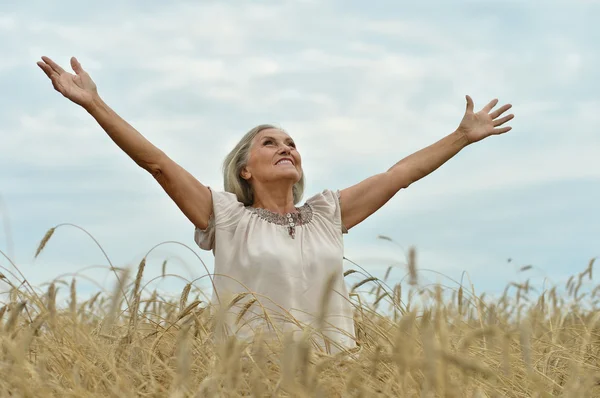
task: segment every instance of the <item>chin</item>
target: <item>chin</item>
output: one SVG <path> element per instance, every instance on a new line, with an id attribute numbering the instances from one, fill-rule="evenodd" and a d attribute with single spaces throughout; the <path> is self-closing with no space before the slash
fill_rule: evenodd
<path id="1" fill-rule="evenodd" d="M 300 181 L 301 177 L 301 173 L 300 173 L 296 170 L 282 170 L 278 173 L 277 174 L 277 178 L 289 180 L 287 179 L 291 179 L 294 180 L 294 183 Z"/>

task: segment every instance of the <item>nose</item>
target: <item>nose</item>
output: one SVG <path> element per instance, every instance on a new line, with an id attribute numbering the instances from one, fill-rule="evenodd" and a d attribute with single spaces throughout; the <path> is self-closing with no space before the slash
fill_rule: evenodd
<path id="1" fill-rule="evenodd" d="M 282 144 L 279 150 L 279 153 L 282 154 L 290 154 L 291 152 L 291 147 L 286 144 Z"/>

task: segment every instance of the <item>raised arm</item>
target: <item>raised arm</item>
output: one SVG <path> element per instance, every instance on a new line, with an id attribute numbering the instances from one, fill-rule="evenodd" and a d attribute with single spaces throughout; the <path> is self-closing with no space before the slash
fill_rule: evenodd
<path id="1" fill-rule="evenodd" d="M 509 103 L 492 112 L 499 100 L 494 100 L 487 104 L 481 111 L 474 113 L 474 107 L 472 99 L 467 95 L 467 106 L 465 114 L 458 128 L 452 133 L 435 143 L 401 160 L 385 172 L 371 177 L 340 192 L 342 221 L 345 227 L 349 229 L 358 224 L 374 213 L 395 195 L 400 189 L 405 188 L 437 169 L 468 145 L 479 141 L 489 136 L 501 134 L 511 131 L 511 127 L 499 127 L 515 117 L 511 114 L 501 118 L 500 116 L 512 107 Z"/>
<path id="2" fill-rule="evenodd" d="M 100 97 L 97 92 L 96 85 L 75 58 L 71 58 L 71 65 L 75 74 L 68 73 L 57 64 L 47 57 L 42 57 L 43 62 L 37 62 L 39 66 L 51 80 L 54 88 L 64 96 L 88 111 L 116 144 L 137 164 L 144 169 L 150 172 L 185 215 L 196 227 L 204 229 L 208 226 L 209 218 L 212 211 L 212 199 L 210 190 L 150 142 L 109 107 Z"/>

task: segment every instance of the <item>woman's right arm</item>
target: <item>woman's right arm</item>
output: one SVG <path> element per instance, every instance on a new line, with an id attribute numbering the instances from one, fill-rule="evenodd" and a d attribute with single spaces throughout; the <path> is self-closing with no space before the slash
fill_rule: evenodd
<path id="1" fill-rule="evenodd" d="M 209 189 L 201 183 L 188 172 L 155 146 L 134 128 L 117 114 L 97 96 L 86 109 L 117 145 L 136 163 L 151 174 L 191 222 L 200 229 L 207 229 L 210 215 L 212 211 L 212 197 Z"/>
<path id="2" fill-rule="evenodd" d="M 37 62 L 40 67 L 52 81 L 54 88 L 70 100 L 80 105 L 88 111 L 116 144 L 134 161 L 141 167 L 150 172 L 189 220 L 197 227 L 201 229 L 207 228 L 212 210 L 212 198 L 210 190 L 150 142 L 116 113 L 100 98 L 94 83 L 75 58 L 71 58 L 71 65 L 76 74 L 72 75 L 64 70 L 49 58 L 43 57 L 43 62 Z"/>

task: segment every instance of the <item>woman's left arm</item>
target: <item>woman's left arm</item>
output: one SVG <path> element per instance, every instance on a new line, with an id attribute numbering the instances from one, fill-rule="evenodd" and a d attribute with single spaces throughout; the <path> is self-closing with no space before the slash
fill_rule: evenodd
<path id="1" fill-rule="evenodd" d="M 466 146 L 479 141 L 489 136 L 501 134 L 511 131 L 511 127 L 499 127 L 514 118 L 513 114 L 501 117 L 512 105 L 506 104 L 492 112 L 492 109 L 499 103 L 497 99 L 493 100 L 477 113 L 473 112 L 474 104 L 470 97 L 466 96 L 467 105 L 465 114 L 458 128 L 452 133 L 435 143 L 401 160 L 384 173 L 380 173 L 365 180 L 340 192 L 342 222 L 348 230 L 364 220 L 375 212 L 394 196 L 400 189 L 405 188 L 434 171 L 454 156 Z"/>

